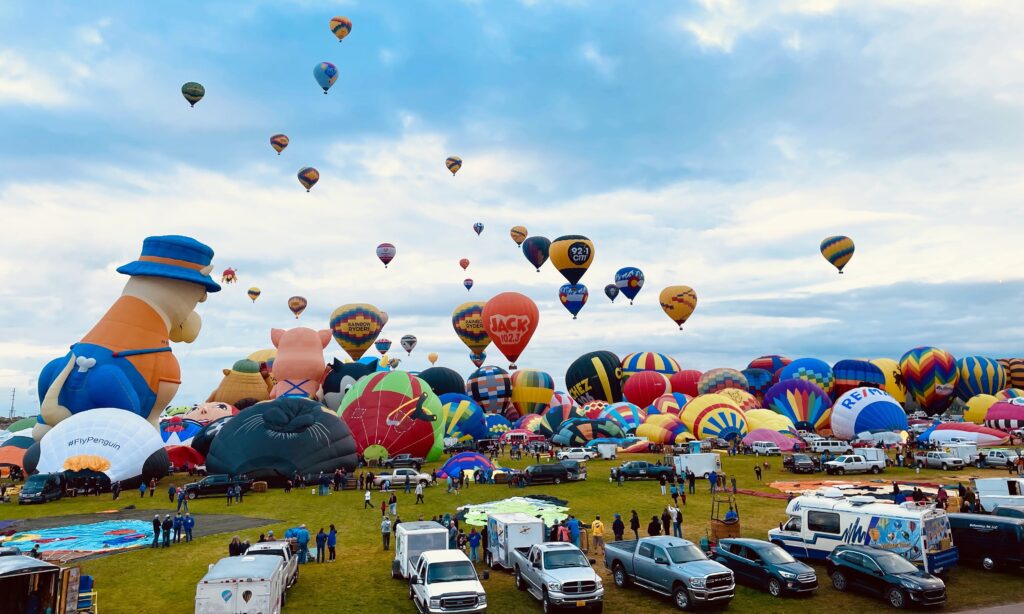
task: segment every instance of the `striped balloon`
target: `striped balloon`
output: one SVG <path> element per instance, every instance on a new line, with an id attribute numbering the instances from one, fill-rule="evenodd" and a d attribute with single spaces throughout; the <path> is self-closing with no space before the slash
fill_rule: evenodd
<path id="1" fill-rule="evenodd" d="M 745 417 L 741 409 L 729 398 L 719 394 L 706 394 L 698 397 L 686 405 L 680 415 L 681 420 L 690 432 L 700 439 L 722 438 L 726 440 L 741 439 L 748 433 Z"/>
<path id="2" fill-rule="evenodd" d="M 1020 398 L 1024 397 L 1024 390 L 1017 388 L 1009 388 L 998 392 L 994 395 L 997 400 L 1001 401 L 1010 399 L 1015 398 Z"/>
<path id="3" fill-rule="evenodd" d="M 817 385 L 810 381 L 798 379 L 780 381 L 765 394 L 764 406 L 790 419 L 798 429 L 825 434 L 831 434 L 831 420 L 832 402 L 829 396 Z"/>
<path id="4" fill-rule="evenodd" d="M 668 414 L 679 415 L 683 408 L 692 398 L 686 394 L 675 392 L 658 397 L 647 409 L 648 416 L 659 414 Z"/>
<path id="5" fill-rule="evenodd" d="M 641 352 L 628 354 L 622 361 L 622 373 L 623 379 L 628 378 L 629 376 L 642 371 L 654 371 L 669 376 L 673 375 L 681 370 L 679 363 L 673 358 L 667 355 L 655 352 Z"/>
<path id="6" fill-rule="evenodd" d="M 793 379 L 809 381 L 817 385 L 827 394 L 831 394 L 835 380 L 835 376 L 831 366 L 817 358 L 801 358 L 794 361 L 782 369 L 779 376 L 779 382 Z"/>
<path id="7" fill-rule="evenodd" d="M 736 388 L 724 388 L 717 393 L 729 398 L 740 407 L 744 411 L 751 409 L 757 409 L 761 408 L 762 404 L 759 400 L 747 391 Z"/>
<path id="8" fill-rule="evenodd" d="M 960 399 L 965 401 L 977 395 L 992 395 L 1008 386 L 1007 374 L 997 360 L 990 358 L 978 356 L 964 357 L 957 360 L 958 381 L 956 387 L 956 394 Z"/>
<path id="9" fill-rule="evenodd" d="M 750 386 L 748 382 L 741 372 L 730 368 L 716 368 L 708 371 L 703 374 L 698 382 L 697 388 L 700 395 L 718 392 L 727 388 L 737 388 L 745 391 Z"/>
<path id="10" fill-rule="evenodd" d="M 793 361 L 786 357 L 778 355 L 765 355 L 754 359 L 748 364 L 748 368 L 753 369 L 763 369 L 773 374 L 789 364 Z"/>
<path id="11" fill-rule="evenodd" d="M 830 236 L 823 240 L 820 245 L 821 254 L 834 266 L 838 269 L 839 273 L 843 274 L 843 269 L 853 256 L 855 249 L 854 242 L 849 237 L 843 236 Z"/>
<path id="12" fill-rule="evenodd" d="M 515 371 L 511 377 L 512 388 L 511 401 L 520 415 L 535 414 L 541 413 L 548 408 L 554 393 L 554 380 L 547 372 L 527 369 Z"/>
<path id="13" fill-rule="evenodd" d="M 885 375 L 880 367 L 866 360 L 842 360 L 833 365 L 834 385 L 831 395 L 833 399 L 837 399 L 848 391 L 867 385 L 884 389 L 886 382 Z"/>
<path id="14" fill-rule="evenodd" d="M 1007 431 L 1018 429 L 1024 427 L 1024 398 L 1014 398 L 1003 401 L 998 401 L 991 406 L 986 413 L 984 421 L 984 425 L 991 428 Z"/>
<path id="15" fill-rule="evenodd" d="M 1008 358 L 1000 361 L 1003 365 L 1008 381 L 1007 386 L 1014 388 L 1024 389 L 1024 358 Z"/>
<path id="16" fill-rule="evenodd" d="M 914 400 L 928 415 L 937 415 L 946 410 L 953 398 L 953 393 L 958 380 L 958 372 L 955 358 L 949 353 L 939 348 L 931 347 L 918 347 L 907 352 L 900 360 L 900 368 L 906 388 Z"/>
<path id="17" fill-rule="evenodd" d="M 626 433 L 633 433 L 640 424 L 646 419 L 647 415 L 645 410 L 632 403 L 626 402 L 620 402 L 607 406 L 600 415 L 599 418 L 608 418 L 617 422 Z"/>

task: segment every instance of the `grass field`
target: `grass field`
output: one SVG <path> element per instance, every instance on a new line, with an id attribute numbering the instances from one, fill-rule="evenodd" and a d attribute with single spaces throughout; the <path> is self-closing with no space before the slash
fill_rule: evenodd
<path id="1" fill-rule="evenodd" d="M 285 529 L 306 522 L 311 534 L 333 522 L 339 530 L 338 561 L 332 564 L 302 566 L 299 583 L 291 590 L 286 610 L 296 612 L 319 611 L 412 612 L 405 583 L 390 579 L 391 552 L 382 552 L 379 531 L 381 493 L 375 493 L 375 509 L 363 510 L 362 492 L 348 491 L 317 498 L 308 488 L 285 494 L 282 490 L 246 496 L 243 504 L 228 507 L 222 498 L 194 500 L 190 508 L 200 524 L 204 513 L 230 513 L 274 519 L 280 521 L 241 536 L 255 542 L 260 532 L 273 528 L 279 537 Z M 166 549 L 143 549 L 82 562 L 83 573 L 94 574 L 104 612 L 151 612 L 164 614 L 192 611 L 195 587 L 209 564 L 226 555 L 231 533 L 202 538 Z M 398 514 L 406 521 L 453 511 L 458 505 L 532 493 L 553 495 L 568 500 L 572 512 L 587 523 L 600 513 L 609 531 L 614 512 L 627 516 L 634 508 L 646 525 L 652 515 L 659 515 L 669 498 L 661 496 L 656 481 L 635 481 L 619 487 L 607 480 L 612 461 L 589 461 L 589 481 L 511 490 L 504 485 L 470 487 L 457 496 L 446 494 L 443 486 L 427 488 L 425 505 L 413 505 L 414 495 L 398 492 Z M 738 612 L 791 612 L 798 608 L 809 608 L 818 614 L 841 613 L 887 607 L 883 602 L 832 590 L 823 567 L 818 568 L 821 587 L 814 596 L 780 600 L 741 586 L 727 610 Z M 948 611 L 1024 601 L 1024 584 L 1017 573 L 991 574 L 961 566 L 946 577 L 949 594 Z M 0 518 L 20 518 L 96 512 L 130 504 L 162 512 L 169 509 L 166 490 L 170 483 L 181 484 L 187 475 L 164 479 L 155 497 L 139 500 L 137 493 L 127 492 L 115 505 L 108 495 L 67 499 L 40 506 L 0 506 Z M 738 494 L 743 536 L 761 538 L 784 518 L 785 501 Z M 637 588 L 622 590 L 615 588 L 599 557 L 597 568 L 606 581 L 606 611 L 646 613 L 672 609 L 670 602 Z M 484 583 L 491 611 L 506 614 L 539 612 L 539 604 L 515 589 L 510 575 L 498 572 Z M 791 474 L 781 472 L 777 456 L 761 484 L 754 480 L 754 457 L 722 457 L 725 472 L 738 476 L 738 487 L 773 492 L 766 485 L 776 479 L 791 479 Z M 707 527 L 711 508 L 706 483 L 698 482 L 698 494 L 690 497 L 684 511 L 684 536 L 697 542 Z M 889 469 L 882 478 L 937 481 L 943 474 L 937 471 L 923 471 L 919 476 L 906 469 Z M 995 476 L 1004 472 L 971 469 L 964 474 Z M 511 466 L 525 466 L 525 462 L 505 462 Z"/>

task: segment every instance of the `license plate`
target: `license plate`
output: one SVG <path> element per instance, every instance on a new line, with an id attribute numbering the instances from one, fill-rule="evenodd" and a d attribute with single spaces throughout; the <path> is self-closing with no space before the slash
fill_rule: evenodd
<path id="1" fill-rule="evenodd" d="M 586 607 L 586 601 L 577 601 L 576 603 L 576 607 Z"/>

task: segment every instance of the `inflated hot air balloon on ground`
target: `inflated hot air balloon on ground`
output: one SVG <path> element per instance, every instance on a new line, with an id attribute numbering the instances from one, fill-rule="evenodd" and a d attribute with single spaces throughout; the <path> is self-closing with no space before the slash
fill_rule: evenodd
<path id="1" fill-rule="evenodd" d="M 541 236 L 533 236 L 526 239 L 522 244 L 522 250 L 525 257 L 536 269 L 538 273 L 541 267 L 548 260 L 551 241 L 545 237 Z"/>
<path id="2" fill-rule="evenodd" d="M 606 406 L 602 411 L 598 418 L 608 418 L 616 421 L 627 434 L 633 433 L 636 429 L 647 417 L 647 412 L 636 404 L 628 402 L 620 402 Z"/>
<path id="3" fill-rule="evenodd" d="M 891 395 L 901 404 L 906 401 L 907 389 L 898 362 L 892 359 L 885 358 L 871 360 L 870 362 L 880 368 L 885 378 L 885 382 L 883 389 Z"/>
<path id="4" fill-rule="evenodd" d="M 936 415 L 946 411 L 953 398 L 953 394 L 958 381 L 958 373 L 955 358 L 949 353 L 941 349 L 932 347 L 918 347 L 905 353 L 899 363 L 905 385 L 916 403 L 929 415 Z"/>
<path id="5" fill-rule="evenodd" d="M 796 427 L 790 419 L 783 415 L 769 409 L 752 409 L 744 412 L 747 423 L 748 431 L 763 430 L 771 430 L 776 432 L 796 436 Z"/>
<path id="6" fill-rule="evenodd" d="M 343 16 L 335 16 L 330 19 L 329 24 L 330 29 L 340 42 L 352 31 L 352 22 L 347 18 Z"/>
<path id="7" fill-rule="evenodd" d="M 557 238 L 551 243 L 549 253 L 552 263 L 556 268 L 570 284 L 577 284 L 593 262 L 595 254 L 594 245 L 590 239 L 581 235 L 566 235 Z"/>
<path id="8" fill-rule="evenodd" d="M 678 415 L 688 402 L 693 398 L 683 393 L 676 392 L 663 395 L 654 400 L 647 408 L 648 415 L 661 414 L 669 414 Z"/>
<path id="9" fill-rule="evenodd" d="M 599 418 L 604 410 L 610 404 L 604 401 L 594 400 L 581 406 L 581 411 L 585 417 L 593 419 Z"/>
<path id="10" fill-rule="evenodd" d="M 510 401 L 512 393 L 512 381 L 510 375 L 504 370 L 495 366 L 484 366 L 472 373 L 466 381 L 466 392 L 489 414 L 498 414 L 502 413 L 506 405 Z"/>
<path id="11" fill-rule="evenodd" d="M 436 473 L 437 477 L 444 479 L 448 477 L 470 479 L 478 470 L 484 472 L 495 470 L 493 463 L 480 453 L 476 452 L 461 452 L 451 457 Z"/>
<path id="12" fill-rule="evenodd" d="M 459 171 L 462 165 L 462 159 L 457 156 L 449 156 L 445 161 L 445 165 L 447 169 L 451 172 L 453 176 Z"/>
<path id="13" fill-rule="evenodd" d="M 260 297 L 261 293 L 260 288 L 256 287 L 251 287 L 247 292 L 248 297 L 254 302 Z"/>
<path id="14" fill-rule="evenodd" d="M 670 376 L 680 371 L 680 364 L 673 358 L 665 354 L 654 352 L 640 352 L 629 354 L 622 359 L 622 376 L 624 380 L 636 373 L 647 371 L 653 371 L 668 376 Z"/>
<path id="15" fill-rule="evenodd" d="M 552 442 L 558 445 L 574 447 L 583 446 L 591 440 L 601 438 L 620 438 L 625 437 L 625 433 L 616 421 L 607 418 L 603 419 L 572 418 L 562 423 L 557 433 L 552 436 Z"/>
<path id="16" fill-rule="evenodd" d="M 763 403 L 744 389 L 734 388 L 724 388 L 716 392 L 731 399 L 740 409 L 745 411 L 755 409 L 760 409 Z"/>
<path id="17" fill-rule="evenodd" d="M 510 362 L 509 369 L 513 371 L 516 367 L 515 363 L 526 348 L 539 323 L 539 311 L 535 303 L 527 296 L 514 292 L 504 292 L 493 297 L 485 304 L 481 315 L 484 329 L 493 343 Z"/>
<path id="18" fill-rule="evenodd" d="M 843 236 L 831 236 L 824 239 L 820 245 L 820 251 L 823 257 L 838 270 L 841 275 L 845 266 L 853 256 L 855 249 L 854 242 L 849 237 Z"/>
<path id="19" fill-rule="evenodd" d="M 194 437 L 202 430 L 205 425 L 195 421 L 185 419 L 180 415 L 176 415 L 165 419 L 161 419 L 159 423 L 160 434 L 161 438 L 165 445 L 190 445 Z"/>
<path id="20" fill-rule="evenodd" d="M 783 380 L 772 386 L 765 395 L 763 403 L 765 408 L 770 409 L 788 418 L 798 429 L 821 434 L 827 434 L 831 432 L 830 424 L 832 403 L 830 397 L 816 384 L 810 381 L 801 379 Z"/>
<path id="21" fill-rule="evenodd" d="M 308 305 L 308 301 L 302 296 L 294 296 L 289 298 L 287 304 L 289 309 L 294 315 L 297 320 Z"/>
<path id="22" fill-rule="evenodd" d="M 382 356 L 386 354 L 391 349 L 392 343 L 390 339 L 384 338 L 378 338 L 374 344 L 375 348 Z"/>
<path id="23" fill-rule="evenodd" d="M 635 433 L 637 437 L 644 437 L 654 444 L 668 445 L 681 444 L 687 440 L 693 438 L 677 415 L 669 414 L 648 414 L 645 420 L 636 429 Z"/>
<path id="24" fill-rule="evenodd" d="M 304 167 L 298 171 L 297 176 L 299 183 L 305 188 L 307 192 L 310 192 L 311 188 L 319 181 L 320 175 L 317 169 L 312 167 Z"/>
<path id="25" fill-rule="evenodd" d="M 644 276 L 642 271 L 635 267 L 626 267 L 618 270 L 615 275 L 615 284 L 619 291 L 629 299 L 632 305 L 634 299 L 642 288 L 644 283 Z"/>
<path id="26" fill-rule="evenodd" d="M 439 399 L 442 404 L 442 414 L 444 421 L 444 438 L 462 442 L 485 439 L 488 435 L 487 425 L 483 409 L 471 398 L 463 394 L 448 393 L 440 395 Z"/>
<path id="27" fill-rule="evenodd" d="M 568 389 L 568 394 L 579 404 L 584 404 L 597 399 L 611 403 L 622 401 L 621 377 L 622 371 L 619 358 L 613 353 L 608 351 L 596 351 L 582 355 L 570 364 L 565 375 L 565 383 Z"/>
<path id="28" fill-rule="evenodd" d="M 272 147 L 277 153 L 279 155 L 289 145 L 290 141 L 288 136 L 283 134 L 275 134 L 270 137 L 270 143 Z"/>
<path id="29" fill-rule="evenodd" d="M 394 245 L 390 243 L 380 243 L 376 249 L 376 254 L 379 260 L 384 264 L 386 269 L 389 263 L 393 260 L 397 252 L 397 251 Z"/>
<path id="30" fill-rule="evenodd" d="M 629 376 L 623 385 L 623 394 L 628 401 L 643 407 L 651 405 L 655 399 L 672 392 L 668 377 L 664 374 L 652 371 L 642 371 Z"/>
<path id="31" fill-rule="evenodd" d="M 877 388 L 862 387 L 847 391 L 837 399 L 832 409 L 831 420 L 831 429 L 834 437 L 844 440 L 851 440 L 861 433 L 868 432 L 890 432 L 899 433 L 909 429 L 906 413 L 902 407 L 891 395 Z"/>
<path id="32" fill-rule="evenodd" d="M 619 294 L 619 289 L 614 283 L 605 285 L 604 291 L 607 297 L 613 302 Z"/>
<path id="33" fill-rule="evenodd" d="M 474 283 L 473 279 L 469 278 L 465 278 L 463 282 L 463 286 L 465 287 L 467 291 L 471 290 L 474 284 Z"/>
<path id="34" fill-rule="evenodd" d="M 748 384 L 747 380 L 740 371 L 729 368 L 716 368 L 703 373 L 697 385 L 697 390 L 700 395 L 718 392 L 726 388 L 735 388 L 746 391 Z"/>
<path id="35" fill-rule="evenodd" d="M 1013 398 L 1020 398 L 1024 397 L 1024 390 L 1016 388 L 1008 388 L 998 392 L 994 395 L 998 401 L 1005 400 Z"/>
<path id="36" fill-rule="evenodd" d="M 418 375 L 432 390 L 439 397 L 449 394 L 466 394 L 466 382 L 460 374 L 452 369 L 445 367 L 431 367 L 422 371 Z"/>
<path id="37" fill-rule="evenodd" d="M 512 227 L 510 231 L 510 236 L 517 246 L 521 246 L 528 236 L 528 232 L 526 227 L 517 225 Z"/>
<path id="38" fill-rule="evenodd" d="M 814 358 L 801 358 L 794 361 L 782 369 L 778 381 L 797 379 L 804 380 L 814 383 L 827 394 L 831 394 L 835 381 L 834 373 L 831 366 L 821 360 Z"/>
<path id="39" fill-rule="evenodd" d="M 1015 398 L 1002 401 L 998 401 L 991 406 L 986 413 L 984 424 L 987 427 L 997 429 L 1004 431 L 1013 431 L 1024 427 L 1024 399 L 1020 398 Z"/>
<path id="40" fill-rule="evenodd" d="M 488 438 L 495 439 L 499 438 L 505 433 L 512 429 L 512 425 L 510 421 L 502 415 L 498 414 L 487 414 L 485 417 L 488 429 Z"/>
<path id="41" fill-rule="evenodd" d="M 514 372 L 511 377 L 512 390 L 511 397 L 511 402 L 518 411 L 520 415 L 537 414 L 541 413 L 548 408 L 554 393 L 554 380 L 548 373 L 536 370 L 525 369 Z"/>
<path id="42" fill-rule="evenodd" d="M 317 82 L 323 90 L 325 96 L 338 78 L 338 71 L 336 66 L 329 62 L 321 62 L 315 66 L 313 73 Z"/>
<path id="43" fill-rule="evenodd" d="M 484 303 L 480 302 L 467 302 L 456 307 L 452 315 L 452 324 L 456 334 L 471 352 L 478 354 L 483 353 L 491 342 L 490 338 L 484 327 L 482 318 Z"/>
<path id="44" fill-rule="evenodd" d="M 881 368 L 866 360 L 851 360 L 840 360 L 833 366 L 834 382 L 831 396 L 836 399 L 853 389 L 865 386 L 876 387 L 880 389 L 884 389 L 886 378 Z"/>
<path id="45" fill-rule="evenodd" d="M 670 376 L 669 380 L 673 392 L 680 392 L 694 398 L 700 394 L 698 387 L 700 380 L 703 375 L 701 371 L 689 369 L 690 370 L 682 370 Z"/>
<path id="46" fill-rule="evenodd" d="M 985 420 L 987 412 L 998 400 L 994 395 L 981 394 L 970 398 L 966 403 L 966 407 L 963 414 L 963 419 L 967 422 L 975 424 L 983 424 Z"/>
<path id="47" fill-rule="evenodd" d="M 437 353 L 436 352 L 432 352 L 428 354 L 427 358 L 431 365 L 434 365 L 437 361 L 439 357 Z"/>
<path id="48" fill-rule="evenodd" d="M 475 233 L 479 236 L 483 231 L 485 227 L 483 223 L 479 222 L 477 222 L 473 224 L 473 229 Z"/>
<path id="49" fill-rule="evenodd" d="M 358 361 L 374 342 L 384 325 L 382 313 L 377 307 L 369 304 L 347 304 L 339 307 L 332 312 L 330 320 L 330 327 L 335 340 L 353 360 Z"/>
<path id="50" fill-rule="evenodd" d="M 337 413 L 348 425 L 356 442 L 357 450 L 368 460 L 376 460 L 404 453 L 420 456 L 431 462 L 440 458 L 443 449 L 444 427 L 441 402 L 422 380 L 403 371 L 377 372 L 361 379 L 346 395 Z"/>
<path id="51" fill-rule="evenodd" d="M 965 401 L 974 396 L 983 394 L 992 395 L 1008 386 L 1008 378 L 1002 366 L 996 359 L 978 356 L 972 356 L 959 359 L 956 362 L 958 374 L 956 393 L 959 398 Z"/>
<path id="52" fill-rule="evenodd" d="M 765 355 L 754 359 L 748 364 L 748 368 L 753 369 L 763 369 L 774 375 L 778 371 L 792 362 L 792 360 L 786 357 L 778 355 Z"/>
<path id="53" fill-rule="evenodd" d="M 400 340 L 400 344 L 403 349 L 407 351 L 407 355 L 411 355 L 411 351 L 414 349 L 417 344 L 417 340 L 416 336 L 409 334 L 411 335 L 404 335 Z"/>
<path id="54" fill-rule="evenodd" d="M 542 415 L 538 414 L 527 414 L 522 416 L 513 423 L 514 430 L 525 430 L 532 433 L 536 433 L 543 419 Z"/>
<path id="55" fill-rule="evenodd" d="M 1007 358 L 1000 361 L 1004 368 L 1008 381 L 1007 387 L 1024 389 L 1024 358 Z"/>
<path id="56" fill-rule="evenodd" d="M 563 306 L 573 315 L 573 319 L 577 319 L 577 315 L 585 305 L 589 296 L 589 292 L 586 286 L 582 284 L 563 284 L 559 290 L 559 299 Z"/>
<path id="57" fill-rule="evenodd" d="M 204 86 L 196 82 L 187 82 L 181 86 L 181 92 L 184 98 L 189 102 L 191 107 L 194 107 L 205 95 L 205 90 Z"/>
<path id="58" fill-rule="evenodd" d="M 561 393 L 557 392 L 553 395 L 552 404 L 542 415 L 542 422 L 538 427 L 536 432 L 549 438 L 558 431 L 563 422 L 572 418 L 580 418 L 585 417 L 585 413 L 582 408 L 572 402 L 571 398 L 568 398 L 566 393 Z"/>
<path id="59" fill-rule="evenodd" d="M 918 441 L 933 443 L 940 445 L 965 441 L 973 443 L 979 447 L 1001 446 L 1006 444 L 1009 437 L 1005 432 L 985 426 L 968 423 L 947 422 L 949 423 L 937 423 L 918 436 Z"/>
<path id="60" fill-rule="evenodd" d="M 722 395 L 713 393 L 699 396 L 691 401 L 685 406 L 680 414 L 680 418 L 690 432 L 700 439 L 720 438 L 725 440 L 742 439 L 748 431 L 742 410 L 733 403 L 731 399 Z"/>
<path id="61" fill-rule="evenodd" d="M 467 258 L 463 258 L 459 260 L 460 267 L 464 270 L 466 270 L 470 264 L 470 260 Z"/>
<path id="62" fill-rule="evenodd" d="M 680 330 L 696 308 L 697 304 L 697 295 L 691 287 L 683 285 L 664 287 L 659 296 L 659 302 L 663 311 L 677 324 Z"/>
<path id="63" fill-rule="evenodd" d="M 741 371 L 748 383 L 747 391 L 759 399 L 763 399 L 764 395 L 773 383 L 773 374 L 765 369 L 757 368 L 749 368 Z"/>

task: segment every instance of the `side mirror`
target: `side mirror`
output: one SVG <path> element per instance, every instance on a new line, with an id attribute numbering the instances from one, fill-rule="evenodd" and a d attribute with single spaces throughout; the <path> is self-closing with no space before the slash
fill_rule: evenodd
<path id="1" fill-rule="evenodd" d="M 875 574 L 880 577 L 884 576 L 884 573 L 879 569 L 880 570 L 875 570 Z"/>
<path id="2" fill-rule="evenodd" d="M 784 530 L 783 528 L 783 524 L 781 521 L 779 524 L 779 530 Z"/>
<path id="3" fill-rule="evenodd" d="M 539 569 L 540 569 L 540 562 L 538 561 L 534 561 L 532 564 L 533 567 Z"/>
<path id="4" fill-rule="evenodd" d="M 482 577 L 484 581 L 489 580 L 490 576 L 489 570 L 484 570 Z"/>
<path id="5" fill-rule="evenodd" d="M 665 565 L 669 564 L 667 559 L 662 557 L 657 557 L 659 558 L 655 558 L 654 562 L 657 564 L 661 565 Z"/>

